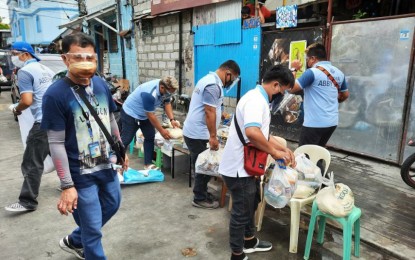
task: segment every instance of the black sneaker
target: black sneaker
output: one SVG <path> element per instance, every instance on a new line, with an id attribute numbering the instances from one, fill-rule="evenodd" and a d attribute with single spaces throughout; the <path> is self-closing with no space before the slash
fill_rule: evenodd
<path id="1" fill-rule="evenodd" d="M 219 202 L 217 201 L 211 201 L 207 200 L 203 201 L 194 201 L 193 199 L 192 204 L 195 207 L 207 209 L 215 209 L 219 207 Z"/>
<path id="2" fill-rule="evenodd" d="M 245 255 L 245 253 L 241 253 L 243 254 L 237 255 L 231 254 L 231 259 L 229 260 L 248 260 L 248 256 Z"/>
<path id="3" fill-rule="evenodd" d="M 244 246 L 243 252 L 246 253 L 263 252 L 268 251 L 272 249 L 272 245 L 270 242 L 266 241 L 259 240 L 257 237 L 257 242 L 255 246 L 250 248 L 245 248 Z"/>
<path id="4" fill-rule="evenodd" d="M 79 259 L 85 259 L 83 251 L 83 248 L 77 248 L 75 247 L 70 243 L 69 236 L 65 236 L 67 237 L 62 238 L 59 243 L 60 247 L 65 251 L 73 254 Z"/>

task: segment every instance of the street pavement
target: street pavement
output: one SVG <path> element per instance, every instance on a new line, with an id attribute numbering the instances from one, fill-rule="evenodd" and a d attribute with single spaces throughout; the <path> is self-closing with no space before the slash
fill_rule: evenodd
<path id="1" fill-rule="evenodd" d="M 191 206 L 192 189 L 188 187 L 187 175 L 176 172 L 175 179 L 171 178 L 169 169 L 163 169 L 165 176 L 165 182 L 122 186 L 122 205 L 118 212 L 103 229 L 103 245 L 108 259 L 136 259 L 140 260 L 167 259 L 230 259 L 228 236 L 229 213 L 226 207 L 214 210 L 199 209 Z M 59 182 L 55 172 L 44 175 L 41 182 L 38 210 L 27 213 L 15 213 L 4 211 L 4 206 L 17 200 L 23 180 L 20 169 L 23 152 L 18 123 L 14 121 L 12 114 L 8 109 L 11 100 L 8 92 L 2 92 L 0 98 L 0 171 L 0 259 L 10 260 L 21 259 L 75 259 L 75 257 L 59 248 L 59 240 L 71 232 L 75 225 L 72 216 L 61 216 L 55 207 L 60 194 L 58 190 Z M 271 241 L 275 247 L 269 252 L 250 254 L 248 258 L 254 260 L 265 259 L 303 259 L 304 246 L 307 233 L 308 217 L 303 215 L 302 228 L 300 232 L 298 254 L 288 253 L 289 235 L 289 208 L 278 210 L 268 207 L 265 213 L 262 229 L 257 235 L 261 238 Z M 310 259 L 342 259 L 342 234 L 338 229 L 327 227 L 324 245 L 317 245 L 314 240 Z M 379 247 L 375 244 L 361 241 L 361 259 L 405 259 L 398 254 Z M 136 152 L 130 158 L 132 168 L 139 169 L 144 167 Z M 197 255 L 187 257 L 181 252 L 190 247 Z M 415 251 L 407 251 L 406 255 L 411 259 Z M 221 191 L 212 190 L 218 197 Z M 214 181 L 212 187 L 218 186 Z"/>

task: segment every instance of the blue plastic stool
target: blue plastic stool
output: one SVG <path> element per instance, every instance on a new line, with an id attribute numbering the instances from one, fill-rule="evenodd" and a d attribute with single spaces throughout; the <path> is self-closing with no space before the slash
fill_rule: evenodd
<path id="1" fill-rule="evenodd" d="M 304 259 L 308 260 L 309 258 L 315 225 L 316 220 L 319 216 L 319 229 L 317 238 L 317 242 L 321 245 L 324 241 L 324 234 L 325 228 L 326 218 L 329 218 L 338 222 L 342 224 L 343 228 L 343 260 L 349 260 L 351 257 L 352 238 L 353 228 L 354 230 L 355 241 L 354 250 L 354 255 L 359 258 L 360 254 L 360 224 L 361 208 L 354 207 L 352 211 L 348 216 L 344 217 L 336 217 L 332 215 L 321 212 L 318 208 L 316 201 L 314 200 L 312 207 L 312 211 L 307 238 L 305 251 L 304 255 Z"/>

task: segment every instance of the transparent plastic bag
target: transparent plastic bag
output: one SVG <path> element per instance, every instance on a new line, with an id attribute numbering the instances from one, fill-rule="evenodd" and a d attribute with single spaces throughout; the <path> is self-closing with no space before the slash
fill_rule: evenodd
<path id="1" fill-rule="evenodd" d="M 198 155 L 195 166 L 195 172 L 199 174 L 204 174 L 214 176 L 219 176 L 218 170 L 222 155 L 223 151 L 224 150 L 220 148 L 220 149 L 216 151 L 209 149 L 206 150 Z"/>
<path id="2" fill-rule="evenodd" d="M 272 112 L 275 116 L 278 112 L 279 113 L 283 116 L 284 120 L 284 122 L 288 123 L 292 123 L 296 122 L 300 115 L 301 111 L 301 109 L 300 111 L 302 101 L 303 101 L 301 96 L 299 95 L 290 94 L 286 93 L 283 98 L 279 105 L 275 110 L 274 108 Z"/>
<path id="3" fill-rule="evenodd" d="M 264 189 L 264 198 L 267 203 L 275 208 L 284 208 L 291 198 L 295 191 L 296 187 L 298 174 L 297 171 L 291 168 L 284 165 L 283 161 L 277 159 L 274 169 L 270 178 Z"/>

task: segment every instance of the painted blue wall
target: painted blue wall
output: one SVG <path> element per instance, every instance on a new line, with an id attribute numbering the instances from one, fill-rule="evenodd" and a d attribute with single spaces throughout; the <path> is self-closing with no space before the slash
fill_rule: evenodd
<path id="1" fill-rule="evenodd" d="M 195 83 L 210 71 L 214 71 L 225 61 L 231 59 L 237 62 L 241 69 L 241 96 L 249 90 L 254 88 L 259 80 L 259 67 L 261 47 L 261 28 L 241 29 L 241 19 L 214 24 L 199 26 L 198 28 L 194 27 L 193 30 L 195 33 Z M 236 87 L 224 96 L 232 97 L 236 97 Z M 227 31 L 226 35 L 222 36 L 216 32 L 222 32 Z M 233 43 L 227 44 L 227 42 L 236 42 L 239 37 L 240 39 L 239 43 Z M 240 37 L 238 36 L 240 31 Z"/>
<path id="2" fill-rule="evenodd" d="M 132 30 L 131 34 L 131 48 L 127 48 L 127 42 L 124 38 L 125 59 L 126 71 L 126 77 L 129 81 L 130 85 L 130 90 L 133 90 L 138 84 L 138 66 L 136 52 L 135 41 L 134 37 L 134 33 Z M 110 72 L 115 75 L 122 77 L 122 70 L 121 47 L 121 42 L 118 37 L 118 53 L 109 53 L 110 67 Z M 121 6 L 121 11 L 122 27 L 119 31 L 133 29 L 132 26 L 133 25 L 132 18 L 132 5 L 125 5 L 125 0 L 123 0 Z"/>

